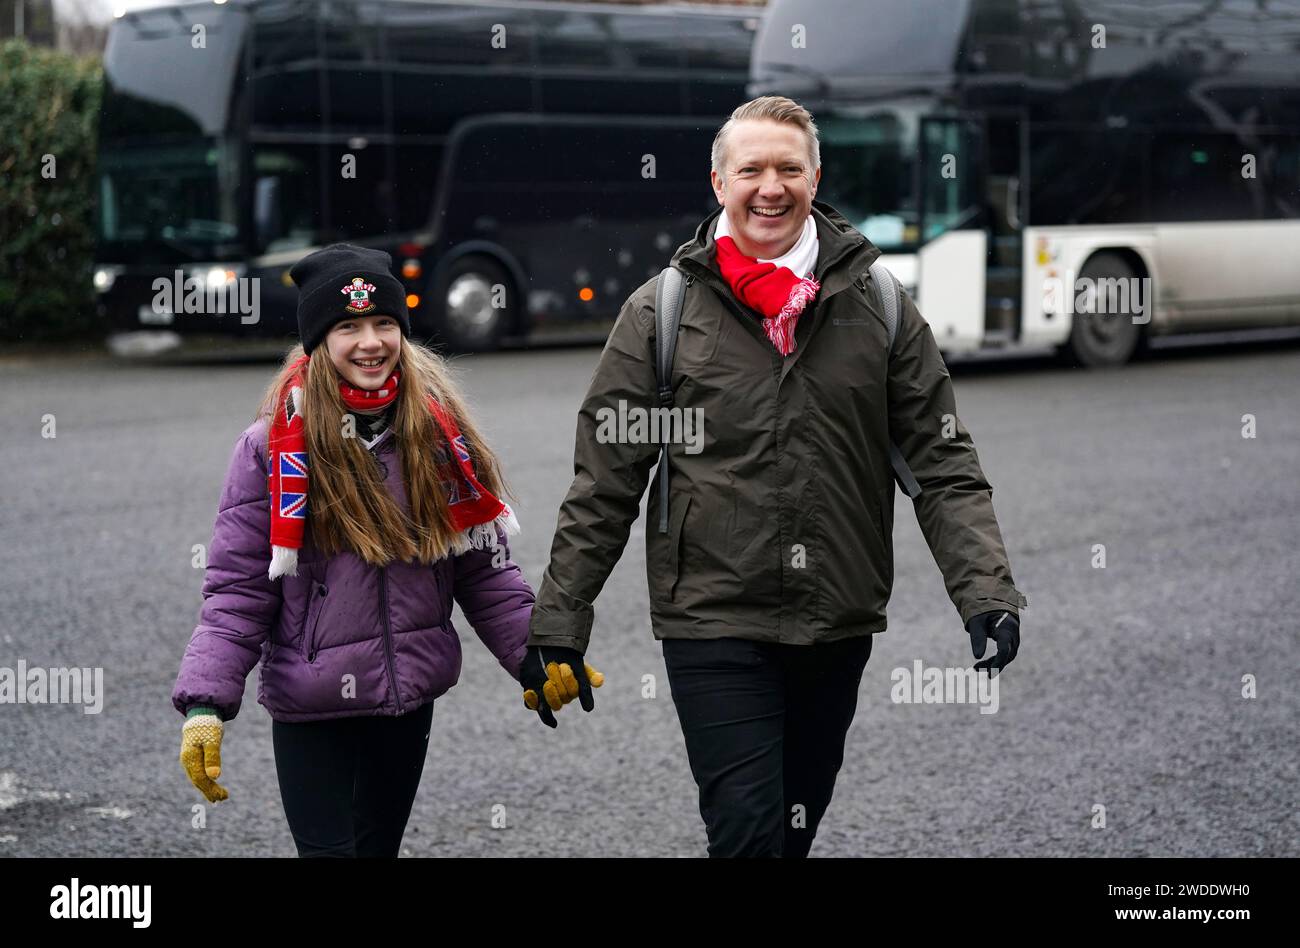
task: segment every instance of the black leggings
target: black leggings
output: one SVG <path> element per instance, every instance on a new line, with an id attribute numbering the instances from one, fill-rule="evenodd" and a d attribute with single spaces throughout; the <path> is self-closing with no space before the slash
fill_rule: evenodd
<path id="1" fill-rule="evenodd" d="M 732 638 L 705 640 L 662 639 L 664 658 L 706 829 L 710 857 L 806 857 L 830 800 L 843 757 L 846 735 L 855 713 L 859 684 L 873 644 L 871 634 L 812 645 L 787 645 Z"/>
<path id="2" fill-rule="evenodd" d="M 272 722 L 273 747 L 283 807 L 300 857 L 396 857 L 422 773 L 427 750 L 433 702 L 400 716 L 368 716 L 293 723 Z"/>

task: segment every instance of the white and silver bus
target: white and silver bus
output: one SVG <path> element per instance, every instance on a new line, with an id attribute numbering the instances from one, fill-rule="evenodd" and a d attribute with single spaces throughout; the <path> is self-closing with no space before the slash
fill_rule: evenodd
<path id="1" fill-rule="evenodd" d="M 752 57 L 750 95 L 787 94 L 812 110 L 821 132 L 823 176 L 818 196 L 836 207 L 885 253 L 884 260 L 918 300 L 944 353 L 1051 346 L 1089 366 L 1123 364 L 1156 335 L 1300 323 L 1300 0 L 771 0 Z"/>

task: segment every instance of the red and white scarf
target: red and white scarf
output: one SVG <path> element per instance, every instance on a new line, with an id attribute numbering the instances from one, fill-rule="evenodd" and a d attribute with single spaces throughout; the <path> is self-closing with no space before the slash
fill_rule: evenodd
<path id="1" fill-rule="evenodd" d="M 271 511 L 270 540 L 273 554 L 268 574 L 272 580 L 284 575 L 297 575 L 297 551 L 302 547 L 307 507 L 309 466 L 302 409 L 308 355 L 296 362 L 281 403 L 271 422 L 268 440 L 268 471 Z M 454 468 L 448 463 L 444 468 L 449 513 L 456 538 L 451 551 L 457 555 L 472 549 L 491 549 L 497 544 L 496 526 L 510 536 L 519 532 L 519 525 L 510 507 L 494 496 L 476 479 L 465 440 L 452 416 L 430 395 L 428 405 L 457 464 Z M 339 380 L 340 393 L 346 406 L 357 411 L 384 408 L 396 399 L 400 373 L 395 371 L 378 390 L 357 389 Z M 446 450 L 440 447 L 439 458 L 447 458 Z"/>
<path id="2" fill-rule="evenodd" d="M 807 217 L 800 238 L 789 251 L 777 258 L 769 260 L 747 256 L 740 251 L 732 238 L 728 215 L 724 208 L 717 221 L 715 239 L 719 269 L 737 298 L 763 315 L 762 325 L 768 337 L 783 357 L 788 355 L 795 349 L 794 334 L 798 317 L 820 289 L 820 284 L 813 278 L 819 250 L 816 224 L 811 214 Z"/>

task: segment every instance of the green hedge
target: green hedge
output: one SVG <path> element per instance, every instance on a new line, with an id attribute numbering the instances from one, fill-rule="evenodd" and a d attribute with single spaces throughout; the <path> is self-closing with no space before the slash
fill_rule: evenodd
<path id="1" fill-rule="evenodd" d="M 8 341 L 80 340 L 103 334 L 94 313 L 93 268 L 96 134 L 102 83 L 102 65 L 97 57 L 77 58 L 18 40 L 0 43 L 0 339 Z M 43 177 L 44 155 L 55 156 L 54 177 Z"/>

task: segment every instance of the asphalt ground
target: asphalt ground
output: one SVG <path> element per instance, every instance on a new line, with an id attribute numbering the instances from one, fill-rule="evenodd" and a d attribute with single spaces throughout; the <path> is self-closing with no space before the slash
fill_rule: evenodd
<path id="1" fill-rule="evenodd" d="M 1300 345 L 1295 340 L 1167 350 L 1113 373 L 1063 369 L 1043 358 L 952 365 L 960 416 L 975 438 L 1019 587 L 1028 597 L 1019 656 L 1000 679 L 998 713 L 982 715 L 975 704 L 907 704 L 891 701 L 893 669 L 971 664 L 969 643 L 904 496 L 897 496 L 894 598 L 864 675 L 835 796 L 812 851 L 814 856 L 1297 856 L 1296 742 L 1300 567 Z M 0 368 L 0 667 L 102 667 L 103 708 L 95 715 L 74 704 L 0 704 L 0 856 L 295 855 L 277 787 L 268 715 L 256 701 L 256 671 L 222 747 L 227 802 L 208 807 L 177 763 L 181 719 L 168 700 L 180 658 L 197 618 L 203 572 L 193 565 L 193 545 L 209 543 L 225 464 L 274 369 L 273 363 L 210 359 L 134 362 L 71 355 L 7 360 Z M 403 855 L 701 856 L 706 839 L 659 648 L 649 630 L 642 517 L 600 597 L 589 659 L 608 676 L 591 715 L 566 707 L 554 732 L 521 707 L 517 688 L 457 614 L 466 657 L 460 683 L 436 703 L 426 768 L 404 840 Z M 559 504 L 570 482 L 576 411 L 600 351 L 589 345 L 458 358 L 454 365 L 505 467 L 523 529 L 511 552 L 535 588 L 545 567 Z M 657 697 L 642 698 L 642 676 L 656 676 Z M 1256 438 L 1242 438 L 1245 414 L 1255 416 Z M 1106 567 L 1096 568 L 1096 544 L 1105 544 Z"/>

